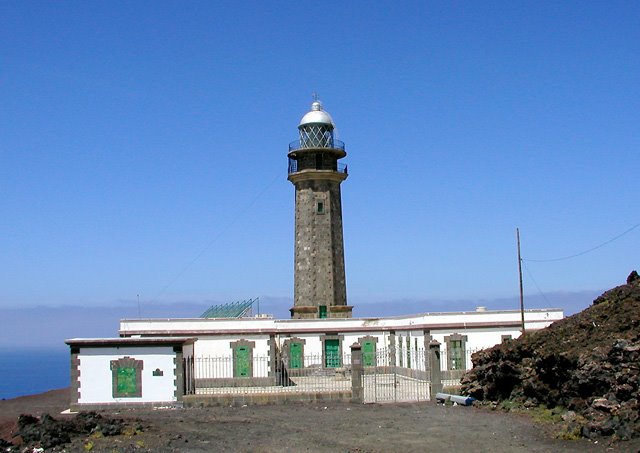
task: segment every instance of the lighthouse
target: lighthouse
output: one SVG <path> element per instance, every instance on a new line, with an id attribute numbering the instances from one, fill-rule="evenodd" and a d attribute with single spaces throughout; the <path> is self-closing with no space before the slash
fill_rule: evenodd
<path id="1" fill-rule="evenodd" d="M 295 186 L 295 236 L 294 305 L 290 310 L 292 318 L 351 318 L 352 306 L 347 306 L 344 255 L 341 195 L 341 183 L 348 177 L 347 166 L 338 161 L 346 156 L 345 144 L 334 137 L 335 125 L 332 118 L 319 100 L 315 99 L 311 106 L 311 110 L 303 116 L 298 127 L 299 139 L 289 144 L 288 180 Z"/>

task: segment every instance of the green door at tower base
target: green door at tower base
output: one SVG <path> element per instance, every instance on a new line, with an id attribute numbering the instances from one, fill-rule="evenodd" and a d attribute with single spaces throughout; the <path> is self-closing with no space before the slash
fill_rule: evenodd
<path id="1" fill-rule="evenodd" d="M 234 351 L 234 377 L 250 377 L 250 351 L 248 347 L 244 346 L 239 346 Z"/>
<path id="2" fill-rule="evenodd" d="M 327 318 L 327 306 L 323 305 L 322 305 L 318 307 L 319 309 L 319 318 L 324 319 L 322 318 Z"/>
<path id="3" fill-rule="evenodd" d="M 324 343 L 325 363 L 325 368 L 336 368 L 341 366 L 341 360 L 339 348 L 339 339 L 326 339 Z"/>

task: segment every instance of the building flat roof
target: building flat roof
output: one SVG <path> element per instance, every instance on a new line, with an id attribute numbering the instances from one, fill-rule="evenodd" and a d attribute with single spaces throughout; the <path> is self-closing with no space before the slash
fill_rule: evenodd
<path id="1" fill-rule="evenodd" d="M 212 318 L 190 317 L 166 318 L 121 318 L 119 322 L 194 322 L 194 323 L 203 321 L 214 322 L 235 322 L 239 321 L 246 322 L 279 323 L 296 323 L 303 322 L 310 323 L 317 322 L 321 323 L 325 322 L 348 323 L 355 321 L 370 322 L 389 320 L 401 320 L 422 317 L 455 316 L 464 315 L 479 315 L 484 316 L 494 314 L 520 314 L 522 310 L 516 309 L 507 309 L 493 310 L 487 309 L 485 310 L 475 310 L 451 312 L 421 312 L 413 314 L 407 314 L 378 317 L 327 318 L 310 318 L 304 319 L 248 317 L 242 318 Z M 535 308 L 531 309 L 524 309 L 525 313 L 554 313 L 563 312 L 564 308 Z"/>
<path id="2" fill-rule="evenodd" d="M 225 319 L 199 319 L 189 318 L 121 320 L 119 334 L 123 337 L 146 335 L 151 337 L 164 336 L 186 336 L 193 337 L 231 335 L 258 335 L 336 333 L 410 331 L 422 330 L 427 331 L 450 330 L 491 329 L 519 329 L 522 323 L 520 311 L 516 310 L 498 311 L 486 311 L 432 313 L 409 316 L 380 318 L 358 318 L 294 319 L 281 320 L 257 318 Z M 564 317 L 561 309 L 525 310 L 525 323 L 527 327 L 536 330 L 544 327 Z"/>
<path id="3" fill-rule="evenodd" d="M 158 346 L 185 345 L 192 344 L 198 339 L 193 337 L 122 337 L 118 338 L 77 338 L 64 340 L 70 346 L 95 347 L 124 346 Z"/>

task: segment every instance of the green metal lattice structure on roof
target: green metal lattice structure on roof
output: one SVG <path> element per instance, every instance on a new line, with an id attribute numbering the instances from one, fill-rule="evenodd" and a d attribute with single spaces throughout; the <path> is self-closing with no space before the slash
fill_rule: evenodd
<path id="1" fill-rule="evenodd" d="M 229 303 L 214 305 L 205 311 L 200 317 L 203 318 L 238 318 L 251 316 L 252 312 L 252 307 L 254 303 L 259 303 L 259 298 L 251 299 Z"/>

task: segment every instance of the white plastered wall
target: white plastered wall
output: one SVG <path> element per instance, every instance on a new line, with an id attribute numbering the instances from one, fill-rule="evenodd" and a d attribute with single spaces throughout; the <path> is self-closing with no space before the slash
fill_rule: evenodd
<path id="1" fill-rule="evenodd" d="M 232 335 L 202 336 L 196 341 L 194 349 L 194 355 L 196 359 L 195 368 L 196 377 L 203 377 L 209 375 L 213 375 L 217 378 L 233 378 L 233 353 L 232 344 L 240 340 L 244 340 L 255 343 L 253 350 L 253 377 L 268 377 L 271 370 L 269 358 L 269 335 L 261 335 L 250 334 L 246 335 Z"/>
<path id="2" fill-rule="evenodd" d="M 78 402 L 80 404 L 130 403 L 135 402 L 164 402 L 175 401 L 175 368 L 174 359 L 176 355 L 171 346 L 135 347 L 129 346 L 125 347 L 81 347 L 78 355 L 79 361 L 80 396 Z M 133 359 L 143 361 L 142 378 L 142 397 L 113 398 L 112 372 L 110 362 L 127 356 Z M 159 369 L 163 372 L 163 376 L 153 376 L 153 371 Z"/>
<path id="3" fill-rule="evenodd" d="M 232 357 L 233 350 L 231 344 L 240 340 L 244 340 L 255 343 L 253 350 L 253 356 L 265 356 L 269 355 L 269 335 L 249 334 L 238 334 L 234 335 L 223 335 L 207 336 L 205 335 L 199 336 L 194 348 L 194 352 L 197 357 Z"/>

